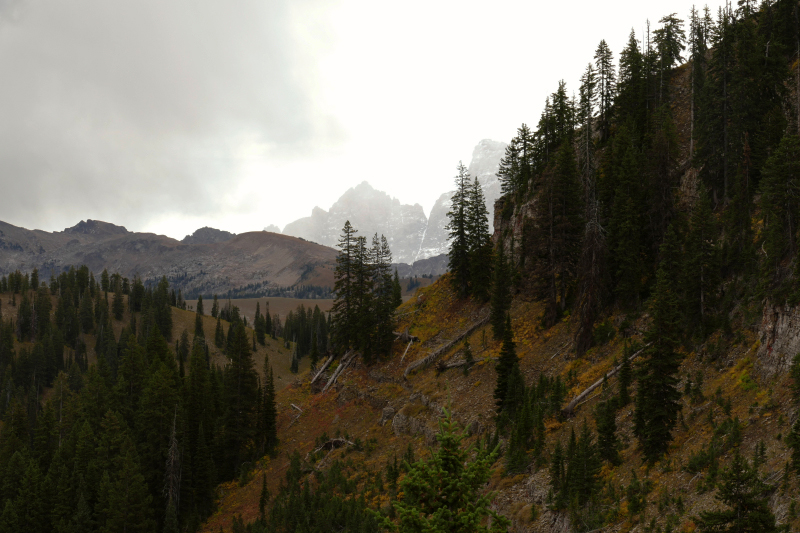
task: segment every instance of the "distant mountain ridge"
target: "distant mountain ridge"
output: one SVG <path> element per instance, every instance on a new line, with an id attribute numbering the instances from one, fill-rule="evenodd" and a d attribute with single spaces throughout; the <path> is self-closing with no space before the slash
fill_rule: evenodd
<path id="1" fill-rule="evenodd" d="M 264 295 L 276 290 L 300 285 L 332 288 L 336 250 L 289 236 L 263 231 L 249 232 L 238 235 L 211 228 L 202 228 L 180 241 L 161 235 L 131 232 L 124 227 L 101 221 L 87 220 L 61 232 L 29 230 L 0 221 L 0 275 L 16 270 L 27 271 L 38 268 L 42 277 L 85 264 L 98 276 L 104 268 L 130 278 L 137 274 L 148 284 L 166 276 L 174 288 L 181 289 L 187 298 L 199 294 Z"/>
<path id="2" fill-rule="evenodd" d="M 287 224 L 282 233 L 333 247 L 337 244 L 341 230 L 347 220 L 363 235 L 370 239 L 376 233 L 385 235 L 391 247 L 394 261 L 411 265 L 418 261 L 443 255 L 448 252 L 447 212 L 450 208 L 453 191 L 443 193 L 433 206 L 430 216 L 426 216 L 421 206 L 404 204 L 384 192 L 376 190 L 365 181 L 355 187 L 348 189 L 327 211 L 319 207 L 313 209 L 311 215 Z M 486 139 L 481 141 L 474 149 L 469 168 L 470 176 L 478 178 L 483 189 L 489 214 L 490 231 L 493 219 L 494 201 L 500 197 L 500 184 L 496 175 L 507 144 Z"/>

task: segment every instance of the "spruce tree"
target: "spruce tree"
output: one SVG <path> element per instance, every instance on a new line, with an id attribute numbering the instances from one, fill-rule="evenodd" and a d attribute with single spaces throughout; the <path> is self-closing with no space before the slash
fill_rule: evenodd
<path id="1" fill-rule="evenodd" d="M 507 314 L 504 330 L 502 347 L 498 361 L 496 365 L 497 377 L 496 385 L 493 396 L 497 407 L 498 413 L 509 408 L 507 400 L 509 396 L 509 385 L 513 375 L 519 371 L 519 363 L 516 353 L 511 322 L 510 314 Z"/>
<path id="2" fill-rule="evenodd" d="M 264 379 L 262 411 L 264 433 L 263 435 L 264 449 L 265 453 L 272 454 L 278 444 L 277 429 L 277 410 L 275 400 L 276 391 L 275 390 L 273 371 L 267 356 L 265 356 L 264 371 Z"/>
<path id="3" fill-rule="evenodd" d="M 616 434 L 616 409 L 613 401 L 606 401 L 598 405 L 596 415 L 596 420 L 598 436 L 598 448 L 600 457 L 613 465 L 617 465 L 621 463 L 621 458 L 619 454 L 619 440 Z"/>
<path id="4" fill-rule="evenodd" d="M 458 174 L 455 178 L 456 189 L 451 199 L 451 209 L 447 214 L 449 221 L 446 227 L 449 233 L 450 245 L 448 254 L 449 262 L 449 270 L 452 276 L 452 283 L 459 296 L 466 297 L 469 292 L 470 271 L 469 256 L 470 249 L 469 234 L 469 223 L 470 177 L 466 167 L 460 161 L 458 167 Z"/>
<path id="5" fill-rule="evenodd" d="M 490 319 L 492 326 L 493 335 L 496 340 L 502 339 L 506 322 L 506 316 L 510 308 L 512 298 L 511 295 L 511 273 L 505 255 L 503 241 L 501 238 L 494 256 L 494 265 L 492 269 L 493 278 L 492 289 Z"/>
<path id="6" fill-rule="evenodd" d="M 531 248 L 536 259 L 534 274 L 539 295 L 544 299 L 546 308 L 543 323 L 551 327 L 565 310 L 574 288 L 581 251 L 581 240 L 584 228 L 583 213 L 583 202 L 574 153 L 571 142 L 568 138 L 560 146 L 553 165 L 545 173 L 539 193 L 539 205 L 537 210 L 536 223 L 537 227 L 532 236 Z M 565 119 L 564 128 L 571 124 L 571 119 Z"/>
<path id="7" fill-rule="evenodd" d="M 470 283 L 469 293 L 480 302 L 485 302 L 489 300 L 492 280 L 491 274 L 492 262 L 492 243 L 488 228 L 488 211 L 485 204 L 485 198 L 480 184 L 476 176 L 469 190 L 468 210 L 467 208 Z"/>
<path id="8" fill-rule="evenodd" d="M 690 228 L 687 238 L 687 253 L 684 283 L 687 296 L 687 322 L 702 336 L 708 333 L 715 301 L 716 291 L 719 281 L 719 253 L 716 243 L 717 233 L 716 222 L 713 216 L 709 198 L 704 189 L 701 189 L 700 195 L 696 202 L 691 215 Z"/>
<path id="9" fill-rule="evenodd" d="M 390 531 L 409 533 L 424 531 L 455 533 L 495 532 L 506 531 L 510 524 L 508 520 L 490 509 L 493 493 L 483 494 L 483 489 L 492 472 L 491 465 L 497 459 L 498 449 L 479 450 L 473 460 L 473 448 L 465 449 L 460 446 L 467 434 L 458 430 L 450 412 L 447 408 L 439 422 L 439 431 L 436 436 L 439 446 L 427 460 L 421 460 L 411 465 L 407 475 L 400 483 L 404 498 L 393 503 L 399 518 L 398 524 L 382 517 L 383 527 Z M 490 518 L 491 526 L 486 525 L 486 518 Z"/>
<path id="10" fill-rule="evenodd" d="M 332 329 L 334 333 L 334 343 L 343 353 L 356 343 L 358 332 L 358 321 L 356 305 L 355 285 L 357 281 L 355 277 L 355 268 L 357 240 L 356 234 L 357 230 L 353 228 L 349 221 L 345 222 L 338 244 L 339 250 L 336 262 L 334 291 L 335 297 L 331 312 L 332 316 Z"/>
<path id="11" fill-rule="evenodd" d="M 682 331 L 683 318 L 681 312 L 683 303 L 676 292 L 680 284 L 681 268 L 681 252 L 676 231 L 670 226 L 660 252 L 661 257 L 656 283 L 650 305 L 652 323 L 644 338 L 650 345 L 645 352 L 645 357 L 638 374 L 635 432 L 647 460 L 652 464 L 666 452 L 672 437 L 671 432 L 677 420 L 678 412 L 681 408 L 677 376 L 681 360 L 678 350 Z"/>
<path id="12" fill-rule="evenodd" d="M 769 533 L 779 531 L 768 502 L 772 489 L 761 480 L 757 470 L 737 450 L 729 467 L 723 470 L 718 487 L 717 499 L 729 508 L 721 511 L 703 511 L 697 520 L 700 532 L 707 533 L 724 531 L 739 532 L 754 532 Z"/>
<path id="13" fill-rule="evenodd" d="M 596 95 L 597 103 L 599 126 L 602 141 L 608 138 L 610 132 L 612 107 L 616 86 L 616 76 L 613 61 L 613 54 L 605 40 L 601 40 L 595 52 L 594 58 L 597 75 L 597 91 Z"/>

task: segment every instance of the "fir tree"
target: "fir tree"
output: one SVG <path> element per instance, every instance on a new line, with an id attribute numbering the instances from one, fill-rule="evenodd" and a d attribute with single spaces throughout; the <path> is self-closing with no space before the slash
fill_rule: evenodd
<path id="1" fill-rule="evenodd" d="M 273 453 L 278 443 L 277 430 L 277 410 L 275 400 L 275 391 L 273 371 L 267 356 L 265 356 L 264 371 L 264 381 L 262 407 L 262 415 L 264 449 L 266 453 Z"/>
<path id="2" fill-rule="evenodd" d="M 779 531 L 768 503 L 771 488 L 762 481 L 756 469 L 737 450 L 729 467 L 723 470 L 718 488 L 717 499 L 729 508 L 721 511 L 703 511 L 697 520 L 699 531 L 711 533 L 721 531 L 747 531 L 768 533 Z"/>
<path id="3" fill-rule="evenodd" d="M 491 272 L 492 264 L 492 243 L 488 228 L 488 212 L 485 204 L 485 200 L 481 186 L 476 177 L 469 190 L 469 197 L 467 213 L 468 226 L 470 283 L 469 292 L 479 302 L 485 302 L 489 300 L 492 280 Z"/>
<path id="4" fill-rule="evenodd" d="M 656 284 L 650 306 L 652 324 L 646 335 L 646 339 L 650 344 L 639 372 L 636 405 L 636 417 L 635 432 L 647 460 L 652 463 L 661 457 L 667 450 L 680 407 L 680 393 L 677 388 L 678 381 L 677 376 L 681 359 L 678 350 L 683 321 L 681 313 L 682 302 L 676 292 L 679 285 L 681 266 L 681 252 L 678 245 L 678 236 L 671 225 L 661 249 L 661 259 L 657 275 Z"/>
<path id="5" fill-rule="evenodd" d="M 597 82 L 598 86 L 596 95 L 598 112 L 599 127 L 601 134 L 601 139 L 605 140 L 608 136 L 610 132 L 612 105 L 616 87 L 616 76 L 613 61 L 613 54 L 605 40 L 601 40 L 595 52 L 594 58 L 597 75 Z"/>
<path id="6" fill-rule="evenodd" d="M 511 276 L 505 255 L 503 241 L 501 238 L 494 256 L 493 277 L 491 303 L 491 321 L 494 338 L 498 340 L 502 339 L 506 322 L 506 315 L 510 309 L 512 297 L 511 294 Z"/>
<path id="7" fill-rule="evenodd" d="M 509 383 L 515 373 L 519 371 L 519 364 L 513 339 L 513 334 L 510 315 L 506 314 L 506 324 L 504 328 L 503 341 L 499 359 L 496 366 L 497 376 L 497 381 L 493 397 L 499 412 L 508 409 Z"/>
<path id="8" fill-rule="evenodd" d="M 484 485 L 492 474 L 491 465 L 496 459 L 499 449 L 478 451 L 473 460 L 473 449 L 462 449 L 461 444 L 467 434 L 458 431 L 449 411 L 445 410 L 444 418 L 440 419 L 437 437 L 440 446 L 429 459 L 420 461 L 411 465 L 407 475 L 400 483 L 404 498 L 393 503 L 400 521 L 397 525 L 386 518 L 382 518 L 384 528 L 402 533 L 425 531 L 464 533 L 505 531 L 510 524 L 508 520 L 490 509 L 494 494 L 482 494 Z M 487 516 L 491 518 L 491 526 L 485 525 Z"/>
<path id="9" fill-rule="evenodd" d="M 451 209 L 447 214 L 449 221 L 446 227 L 449 233 L 450 245 L 448 254 L 449 262 L 449 268 L 454 286 L 460 297 L 468 296 L 470 276 L 469 254 L 470 250 L 469 231 L 470 177 L 465 166 L 460 161 L 458 167 L 458 174 L 455 179 L 456 189 L 451 200 Z"/>
<path id="10" fill-rule="evenodd" d="M 616 432 L 616 410 L 613 401 L 601 402 L 597 409 L 596 418 L 598 437 L 598 448 L 600 457 L 614 465 L 620 464 L 621 460 L 619 453 L 619 441 Z"/>
<path id="11" fill-rule="evenodd" d="M 355 235 L 357 230 L 352 227 L 349 221 L 345 222 L 338 245 L 340 250 L 336 260 L 334 294 L 335 298 L 331 312 L 333 319 L 332 327 L 335 334 L 335 344 L 344 352 L 356 343 L 358 332 L 358 319 L 355 304 L 355 268 L 357 239 Z"/>

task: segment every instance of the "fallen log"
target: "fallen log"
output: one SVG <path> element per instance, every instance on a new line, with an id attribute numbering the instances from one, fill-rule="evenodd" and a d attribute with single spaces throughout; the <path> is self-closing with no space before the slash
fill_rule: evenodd
<path id="1" fill-rule="evenodd" d="M 401 362 L 403 361 L 410 347 L 414 341 L 413 340 L 410 340 L 408 345 L 404 352 L 403 356 L 401 358 Z"/>
<path id="2" fill-rule="evenodd" d="M 343 358 L 339 366 L 331 377 L 326 385 L 320 394 L 324 394 L 330 386 L 334 384 L 340 375 L 343 371 L 355 357 L 357 354 L 353 351 L 351 351 L 349 357 Z"/>
<path id="3" fill-rule="evenodd" d="M 418 368 L 428 366 L 440 357 L 456 344 L 476 330 L 489 322 L 490 315 L 488 315 L 472 325 L 452 340 L 437 349 L 424 358 L 411 363 L 406 369 L 404 373 L 404 378 L 407 378 L 410 372 Z"/>
<path id="4" fill-rule="evenodd" d="M 322 366 L 320 369 L 311 381 L 310 384 L 312 384 L 321 376 L 324 371 L 330 364 L 333 360 L 334 359 L 334 355 L 332 354 Z M 346 353 L 345 356 L 347 355 Z"/>
<path id="5" fill-rule="evenodd" d="M 622 368 L 623 364 L 619 364 L 619 365 L 606 374 L 574 398 L 562 411 L 562 415 L 567 416 L 571 416 L 576 406 L 593 391 L 600 386 L 601 386 L 606 379 L 613 376 Z M 630 361 L 637 357 L 648 347 L 653 343 L 648 343 L 648 344 L 627 358 Z"/>

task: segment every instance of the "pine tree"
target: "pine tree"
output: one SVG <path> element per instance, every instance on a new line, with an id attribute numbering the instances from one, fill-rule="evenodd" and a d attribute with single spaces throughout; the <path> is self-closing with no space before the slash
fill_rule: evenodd
<path id="1" fill-rule="evenodd" d="M 450 245 L 448 254 L 449 262 L 449 268 L 454 286 L 459 296 L 466 297 L 469 292 L 470 271 L 469 256 L 470 247 L 469 236 L 469 223 L 470 177 L 466 167 L 460 161 L 458 167 L 458 174 L 455 179 L 456 189 L 451 199 L 451 209 L 447 214 L 449 221 L 446 227 L 449 233 Z"/>
<path id="2" fill-rule="evenodd" d="M 264 443 L 264 451 L 269 454 L 273 453 L 278 443 L 277 430 L 277 410 L 275 400 L 275 391 L 273 371 L 267 356 L 265 356 L 264 371 L 265 372 L 264 379 L 262 411 L 264 433 L 263 437 Z"/>
<path id="3" fill-rule="evenodd" d="M 659 103 L 663 102 L 667 95 L 669 80 L 669 71 L 683 60 L 681 53 L 685 48 L 685 32 L 683 28 L 683 20 L 676 18 L 675 13 L 664 17 L 659 21 L 663 26 L 654 32 L 654 39 L 658 53 L 659 67 Z"/>
<path id="4" fill-rule="evenodd" d="M 494 338 L 498 340 L 502 339 L 506 322 L 506 315 L 510 309 L 512 297 L 511 294 L 511 276 L 505 255 L 503 241 L 501 238 L 494 256 L 494 265 L 492 269 L 493 277 L 491 303 L 491 321 Z"/>
<path id="5" fill-rule="evenodd" d="M 476 176 L 469 190 L 469 199 L 467 208 L 469 259 L 470 278 L 469 291 L 472 296 L 481 303 L 489 300 L 492 280 L 491 272 L 492 264 L 492 243 L 488 227 L 488 211 L 485 204 L 485 198 L 480 184 Z"/>
<path id="6" fill-rule="evenodd" d="M 216 322 L 214 343 L 217 348 L 222 348 L 225 343 L 225 337 L 223 329 L 219 315 Z"/>
<path id="7" fill-rule="evenodd" d="M 249 342 L 243 325 L 240 321 L 234 327 L 232 343 L 229 355 L 231 362 L 225 369 L 225 391 L 226 411 L 224 415 L 224 428 L 225 458 L 223 472 L 228 476 L 235 475 L 240 465 L 246 458 L 248 443 L 255 437 L 256 417 L 258 405 L 258 381 L 253 365 Z"/>
<path id="8" fill-rule="evenodd" d="M 601 40 L 596 50 L 594 55 L 598 86 L 596 95 L 598 112 L 599 127 L 602 141 L 607 139 L 610 132 L 612 107 L 616 86 L 616 76 L 613 63 L 613 54 L 605 40 Z"/>
<path id="9" fill-rule="evenodd" d="M 355 258 L 357 242 L 356 234 L 357 230 L 352 227 L 349 221 L 345 222 L 338 245 L 340 250 L 336 260 L 334 294 L 335 298 L 331 311 L 335 345 L 343 352 L 347 350 L 356 343 L 358 332 L 357 311 L 355 305 Z"/>
<path id="10" fill-rule="evenodd" d="M 709 533 L 722 531 L 743 532 L 747 531 L 769 533 L 779 531 L 768 502 L 771 488 L 762 481 L 757 471 L 737 450 L 729 467 L 723 470 L 718 488 L 717 499 L 729 507 L 721 511 L 703 511 L 697 520 L 699 531 Z"/>
<path id="11" fill-rule="evenodd" d="M 505 531 L 510 524 L 509 520 L 489 509 L 494 493 L 482 494 L 484 485 L 492 474 L 491 465 L 497 458 L 498 449 L 478 451 L 473 460 L 473 448 L 463 449 L 460 444 L 466 437 L 466 432 L 459 432 L 449 410 L 445 410 L 444 418 L 440 419 L 437 437 L 440 446 L 429 459 L 419 461 L 411 465 L 408 473 L 401 483 L 404 499 L 393 503 L 400 520 L 398 525 L 381 516 L 384 528 L 402 533 L 429 531 L 456 533 L 496 532 Z M 491 518 L 491 526 L 485 525 L 487 517 Z"/>
<path id="12" fill-rule="evenodd" d="M 546 308 L 543 323 L 549 327 L 553 325 L 566 308 L 575 284 L 581 251 L 581 238 L 584 230 L 583 213 L 583 202 L 575 158 L 571 142 L 567 139 L 559 148 L 554 164 L 545 174 L 539 193 L 539 205 L 537 210 L 536 223 L 537 228 L 532 237 L 531 248 L 537 261 L 534 272 L 539 294 L 545 301 Z"/>
<path id="13" fill-rule="evenodd" d="M 652 464 L 666 452 L 671 440 L 671 432 L 677 420 L 677 415 L 680 408 L 680 392 L 677 388 L 678 380 L 677 376 L 681 359 L 678 350 L 683 321 L 681 313 L 682 302 L 676 291 L 680 284 L 681 266 L 681 255 L 676 231 L 671 225 L 660 251 L 661 259 L 658 270 L 656 284 L 650 306 L 652 324 L 645 336 L 650 345 L 645 352 L 645 359 L 640 368 L 638 379 L 635 432 L 647 460 Z"/>
<path id="14" fill-rule="evenodd" d="M 115 288 L 114 295 L 112 302 L 112 311 L 114 315 L 115 320 L 120 321 L 122 320 L 125 306 L 124 305 L 123 297 L 122 295 L 121 284 L 117 284 L 117 287 Z"/>
<path id="15" fill-rule="evenodd" d="M 402 289 L 400 283 L 399 275 L 397 269 L 395 269 L 392 288 L 393 306 L 395 309 L 399 307 L 403 303 L 402 298 Z"/>
<path id="16" fill-rule="evenodd" d="M 597 408 L 596 418 L 598 437 L 598 448 L 600 457 L 613 465 L 617 465 L 621 463 L 621 458 L 619 454 L 619 440 L 616 434 L 616 410 L 612 400 L 600 403 Z"/>
<path id="17" fill-rule="evenodd" d="M 796 238 L 800 216 L 800 136 L 786 134 L 772 157 L 768 159 L 764 167 L 760 186 L 761 192 L 760 205 L 763 223 L 761 237 L 764 254 L 765 275 L 773 278 L 777 275 L 781 262 L 786 256 L 795 257 L 798 252 Z"/>
<path id="18" fill-rule="evenodd" d="M 719 281 L 719 273 L 718 248 L 716 244 L 717 230 L 709 199 L 704 189 L 701 189 L 699 197 L 696 202 L 691 215 L 690 229 L 687 238 L 687 256 L 684 283 L 687 295 L 687 322 L 693 325 L 702 337 L 706 334 L 710 325 L 712 311 L 715 301 L 716 291 Z"/>
<path id="19" fill-rule="evenodd" d="M 493 395 L 499 413 L 508 408 L 507 399 L 509 395 L 509 383 L 515 371 L 519 371 L 519 363 L 516 353 L 511 322 L 510 314 L 507 314 L 504 330 L 502 347 L 496 367 L 497 375 L 497 380 L 495 390 Z"/>

